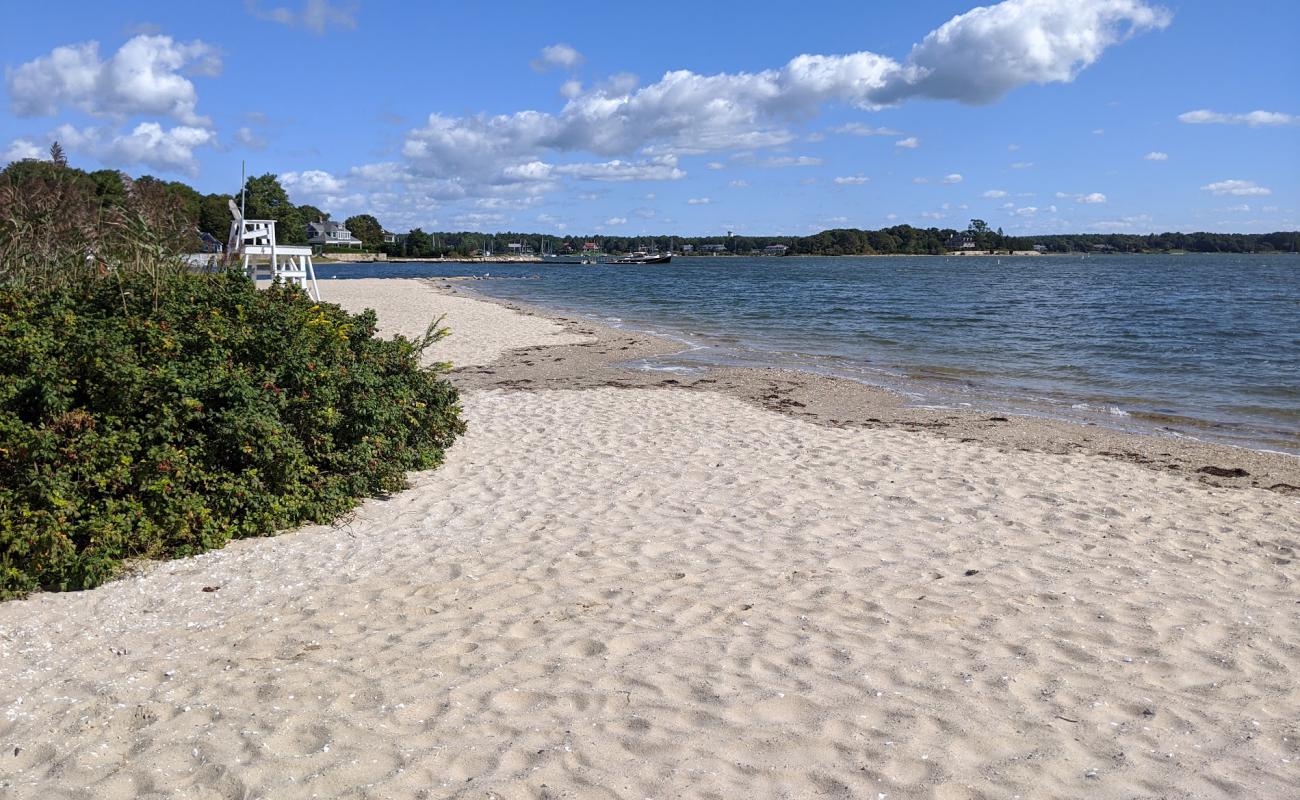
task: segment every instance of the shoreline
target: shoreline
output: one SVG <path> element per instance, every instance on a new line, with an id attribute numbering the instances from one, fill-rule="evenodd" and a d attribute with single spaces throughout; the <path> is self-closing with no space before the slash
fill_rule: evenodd
<path id="1" fill-rule="evenodd" d="M 419 335 L 441 314 L 453 334 L 426 351 L 426 363 L 454 360 L 468 429 L 437 470 L 409 474 L 409 489 L 365 502 L 338 522 L 233 543 L 198 557 L 155 563 L 89 592 L 40 594 L 0 606 L 0 795 L 17 800 L 194 796 L 299 798 L 844 797 L 963 800 L 1015 797 L 1285 797 L 1300 771 L 1300 731 L 1291 711 L 1300 692 L 1296 561 L 1300 503 L 1279 491 L 1213 485 L 1182 473 L 1074 451 L 1055 453 L 884 417 L 864 425 L 844 418 L 864 401 L 853 386 L 784 384 L 801 376 L 717 374 L 694 387 L 621 371 L 619 359 L 664 347 L 664 341 L 522 311 L 404 279 L 322 281 L 325 301 L 377 310 L 381 335 Z"/>
<path id="2" fill-rule="evenodd" d="M 1300 497 L 1300 458 L 1284 452 L 1254 449 L 1198 439 L 1141 433 L 1103 425 L 977 409 L 931 408 L 908 406 L 902 394 L 849 379 L 778 368 L 710 367 L 695 376 L 634 369 L 620 366 L 628 362 L 680 352 L 686 346 L 668 337 L 610 327 L 588 318 L 562 314 L 539 306 L 494 298 L 474 291 L 466 280 L 439 278 L 414 278 L 443 293 L 484 302 L 563 325 L 568 332 L 597 336 L 596 343 L 557 346 L 554 352 L 540 352 L 538 348 L 505 354 L 490 366 L 461 367 L 451 374 L 456 383 L 470 389 L 501 388 L 514 390 L 585 389 L 607 386 L 619 388 L 681 388 L 719 392 L 763 408 L 833 427 L 894 428 L 913 432 L 924 431 L 949 439 L 986 443 L 999 448 L 1059 454 L 1080 453 L 1124 461 L 1160 471 L 1178 473 L 1205 485 L 1242 488 L 1255 487 Z"/>

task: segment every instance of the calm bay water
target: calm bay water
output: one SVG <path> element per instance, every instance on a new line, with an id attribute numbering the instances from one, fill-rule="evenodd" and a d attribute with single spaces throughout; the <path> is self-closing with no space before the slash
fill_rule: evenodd
<path id="1" fill-rule="evenodd" d="M 1188 255 L 1056 257 L 677 259 L 671 264 L 638 266 L 408 264 L 321 266 L 319 275 L 345 277 L 490 274 L 493 279 L 472 284 L 475 291 L 682 339 L 693 349 L 640 367 L 685 370 L 716 364 L 790 367 L 846 377 L 901 391 L 917 404 L 963 406 L 1068 418 L 1300 453 L 1300 257 L 1286 256 Z"/>

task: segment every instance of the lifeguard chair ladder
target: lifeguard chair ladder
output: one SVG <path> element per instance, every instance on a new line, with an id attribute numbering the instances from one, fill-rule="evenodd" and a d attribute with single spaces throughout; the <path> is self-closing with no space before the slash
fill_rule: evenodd
<path id="1" fill-rule="evenodd" d="M 233 216 L 228 252 L 233 254 L 237 251 L 241 254 L 243 269 L 255 282 L 264 272 L 271 281 L 281 280 L 298 285 L 315 300 L 319 301 L 320 297 L 314 271 L 311 247 L 279 245 L 276 240 L 275 220 L 245 220 L 232 200 L 229 205 Z"/>

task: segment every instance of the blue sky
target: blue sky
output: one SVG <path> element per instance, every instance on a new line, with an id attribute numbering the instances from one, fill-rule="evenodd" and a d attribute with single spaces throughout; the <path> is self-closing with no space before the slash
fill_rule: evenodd
<path id="1" fill-rule="evenodd" d="M 59 138 L 75 165 L 184 179 L 203 191 L 235 191 L 243 159 L 251 174 L 280 173 L 295 202 L 318 204 L 337 217 L 373 212 L 389 229 L 520 230 L 563 233 L 804 234 L 832 227 L 961 226 L 976 216 L 1010 233 L 1288 230 L 1300 228 L 1300 2 L 1269 0 L 1237 4 L 1132 0 L 1014 0 L 981 8 L 968 2 L 690 3 L 404 3 L 363 0 L 153 3 L 34 3 L 0 27 L 7 99 L 0 114 L 0 162 L 39 155 Z"/>

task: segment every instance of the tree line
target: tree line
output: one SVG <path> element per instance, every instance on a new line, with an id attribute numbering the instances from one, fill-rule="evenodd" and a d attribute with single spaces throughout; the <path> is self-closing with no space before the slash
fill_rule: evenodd
<path id="1" fill-rule="evenodd" d="M 965 230 L 900 225 L 874 230 L 847 228 L 831 229 L 807 236 L 588 236 L 514 232 L 426 232 L 418 227 L 385 243 L 385 231 L 378 218 L 367 213 L 348 217 L 343 224 L 368 250 L 412 258 L 465 257 L 487 252 L 505 252 L 512 242 L 535 252 L 580 253 L 589 242 L 603 253 L 620 254 L 639 250 L 680 251 L 689 244 L 697 254 L 709 246 L 728 254 L 748 254 L 773 245 L 785 245 L 787 255 L 930 255 L 948 253 L 955 237 L 968 236 L 975 249 L 999 251 L 1029 250 L 1039 245 L 1051 254 L 1102 250 L 1125 253 L 1192 252 L 1233 253 L 1295 252 L 1300 249 L 1300 231 L 1259 234 L 1194 233 L 1110 234 L 1060 234 L 1037 236 L 1009 236 L 978 219 L 971 220 Z M 53 144 L 49 161 L 24 160 L 11 163 L 0 174 L 0 179 L 15 184 L 29 178 L 57 178 L 66 185 L 75 185 L 97 198 L 103 208 L 124 204 L 129 187 L 168 198 L 196 232 L 204 232 L 225 243 L 231 220 L 228 202 L 241 199 L 238 189 L 233 195 L 213 193 L 205 194 L 180 181 L 166 181 L 147 175 L 133 179 L 116 170 L 83 171 L 68 165 L 60 145 Z M 246 218 L 276 220 L 278 240 L 286 244 L 307 244 L 307 223 L 332 219 L 328 211 L 309 204 L 295 205 L 275 174 L 250 177 L 243 186 Z"/>

